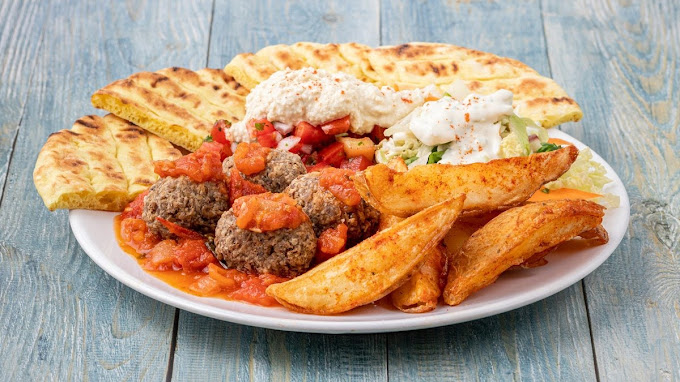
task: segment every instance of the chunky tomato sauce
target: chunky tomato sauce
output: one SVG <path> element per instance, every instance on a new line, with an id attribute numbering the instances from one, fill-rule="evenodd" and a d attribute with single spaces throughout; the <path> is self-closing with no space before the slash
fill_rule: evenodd
<path id="1" fill-rule="evenodd" d="M 114 229 L 119 246 L 127 253 L 133 256 L 145 271 L 178 289 L 191 294 L 204 297 L 214 297 L 247 302 L 263 306 L 277 306 L 277 302 L 265 293 L 266 288 L 272 284 L 287 281 L 288 279 L 268 274 L 259 275 L 249 274 L 235 270 L 224 269 L 206 246 L 203 238 L 196 233 L 169 222 L 166 226 L 180 238 L 176 240 L 163 240 L 149 231 L 144 220 L 141 219 L 145 192 L 132 202 L 114 221 Z"/>
<path id="2" fill-rule="evenodd" d="M 264 147 L 257 143 L 244 143 L 239 143 L 233 156 L 235 167 L 241 172 L 246 175 L 252 175 L 261 172 L 266 168 L 267 158 L 271 150 L 270 148 Z"/>
<path id="3" fill-rule="evenodd" d="M 319 181 L 320 186 L 327 189 L 336 197 L 345 204 L 349 206 L 357 206 L 361 201 L 361 197 L 354 185 L 352 178 L 354 171 L 345 169 L 338 169 L 331 167 L 327 167 L 321 170 Z"/>
<path id="4" fill-rule="evenodd" d="M 236 200 L 232 207 L 238 227 L 244 229 L 253 230 L 257 232 L 263 232 L 272 231 L 284 228 L 289 228 L 293 229 L 309 219 L 307 216 L 297 204 L 296 201 L 286 194 L 265 192 L 261 194 L 244 196 Z"/>

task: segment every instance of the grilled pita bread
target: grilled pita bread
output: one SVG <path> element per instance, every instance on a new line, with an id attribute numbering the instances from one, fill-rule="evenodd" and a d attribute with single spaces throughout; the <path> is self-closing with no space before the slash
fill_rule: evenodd
<path id="1" fill-rule="evenodd" d="M 332 72 L 345 71 L 365 81 L 374 83 L 379 86 L 391 86 L 398 89 L 419 88 L 432 84 L 460 99 L 473 92 L 480 94 L 489 94 L 503 87 L 514 92 L 514 104 L 520 116 L 531 118 L 545 127 L 551 127 L 567 121 L 578 121 L 582 115 L 580 107 L 564 90 L 551 79 L 544 77 L 528 66 L 516 60 L 453 45 L 433 43 L 412 43 L 395 46 L 386 46 L 373 49 L 357 43 L 335 44 L 322 44 L 301 42 L 290 46 L 276 45 L 275 53 L 286 52 L 286 61 L 269 58 L 273 47 L 267 47 L 253 55 L 249 53 L 236 56 L 224 69 L 250 90 L 289 61 L 292 69 L 298 68 L 301 62 L 290 56 L 295 54 L 309 66 L 325 69 Z"/>
<path id="2" fill-rule="evenodd" d="M 153 171 L 153 160 L 174 159 L 181 157 L 181 152 L 166 140 L 149 133 L 129 122 L 110 114 L 103 117 L 91 115 L 78 119 L 70 130 L 62 130 L 52 134 L 39 153 L 33 175 L 35 186 L 48 209 L 76 209 L 80 208 L 113 211 L 120 211 L 137 195 L 152 185 L 159 178 Z"/>
<path id="3" fill-rule="evenodd" d="M 104 109 L 176 144 L 192 151 L 197 150 L 217 119 L 224 119 L 230 122 L 237 122 L 245 113 L 245 96 L 248 92 L 238 82 L 221 70 L 205 69 L 195 72 L 181 68 L 170 68 L 155 72 L 144 72 L 136 73 L 125 79 L 116 81 L 95 92 L 92 97 L 92 103 L 95 107 Z"/>

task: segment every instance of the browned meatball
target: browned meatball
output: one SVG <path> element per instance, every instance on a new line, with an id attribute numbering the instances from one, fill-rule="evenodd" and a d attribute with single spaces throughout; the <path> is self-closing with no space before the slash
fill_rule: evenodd
<path id="1" fill-rule="evenodd" d="M 314 257 L 316 249 L 316 239 L 311 223 L 308 219 L 294 229 L 286 228 L 264 232 L 255 232 L 239 228 L 236 224 L 236 218 L 233 212 L 229 210 L 223 214 L 218 223 L 215 234 L 215 252 L 218 259 L 224 262 L 227 267 L 246 272 L 269 273 L 284 277 L 293 277 L 305 272 L 309 267 Z"/>
<path id="2" fill-rule="evenodd" d="M 268 155 L 266 161 L 266 168 L 262 171 L 258 173 L 250 175 L 240 174 L 243 178 L 249 181 L 262 186 L 268 191 L 276 193 L 282 192 L 290 183 L 294 179 L 298 176 L 306 173 L 306 169 L 300 157 L 287 151 L 272 149 Z M 223 161 L 223 171 L 229 178 L 234 162 L 233 157 L 229 157 Z"/>
<path id="3" fill-rule="evenodd" d="M 142 217 L 151 231 L 165 238 L 173 236 L 155 217 L 160 217 L 185 228 L 204 234 L 214 234 L 216 225 L 223 212 L 229 209 L 228 200 L 228 193 L 226 185 L 213 182 L 196 183 L 186 176 L 178 177 L 165 177 L 158 180 L 150 189 L 149 193 L 144 200 L 144 208 Z"/>
<path id="4" fill-rule="evenodd" d="M 314 172 L 296 178 L 285 191 L 289 195 L 297 202 L 313 223 L 315 232 L 317 236 L 329 228 L 335 228 L 338 224 L 343 223 L 348 226 L 348 241 L 350 245 L 355 244 L 372 235 L 377 231 L 380 216 L 379 212 L 364 201 L 355 206 L 348 206 L 338 199 L 328 190 L 319 185 L 319 173 Z"/>

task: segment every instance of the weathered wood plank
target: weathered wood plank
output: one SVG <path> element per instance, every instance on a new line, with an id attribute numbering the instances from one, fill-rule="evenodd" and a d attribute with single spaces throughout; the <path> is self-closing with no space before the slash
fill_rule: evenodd
<path id="1" fill-rule="evenodd" d="M 558 80 L 563 79 L 567 88 L 582 105 L 584 112 L 583 122 L 566 130 L 588 142 L 612 165 L 622 178 L 630 193 L 632 214 L 628 233 L 620 247 L 605 264 L 585 280 L 586 292 L 600 380 L 610 381 L 635 380 L 680 380 L 680 260 L 678 248 L 680 240 L 680 165 L 678 133 L 680 122 L 680 79 L 678 75 L 678 62 L 680 58 L 680 8 L 676 2 L 593 2 L 577 1 L 573 2 L 544 2 L 545 27 L 553 73 Z"/>
<path id="2" fill-rule="evenodd" d="M 48 4 L 44 2 L 30 2 L 3 2 L 0 6 L 0 94 L 0 151 L 0 196 L 4 188 L 9 161 L 19 124 L 23 115 L 31 72 L 36 62 L 36 53 L 40 47 L 44 22 L 47 18 Z"/>
<path id="3" fill-rule="evenodd" d="M 200 375 L 200 380 L 304 380 L 335 381 L 356 380 L 377 381 L 386 379 L 385 335 L 338 336 L 292 333 L 261 329 L 221 322 L 182 311 L 180 315 L 173 373 L 173 380 L 181 381 L 195 379 Z M 330 42 L 355 41 L 378 46 L 378 2 L 279 2 L 275 1 L 254 4 L 216 1 L 211 39 L 209 67 L 222 67 L 237 53 L 257 50 L 267 45 L 300 41 Z"/>
<path id="4" fill-rule="evenodd" d="M 591 345 L 581 282 L 552 297 L 512 312 L 470 323 L 423 331 L 391 334 L 388 338 L 389 379 L 395 381 L 438 380 L 591 380 L 595 378 Z M 467 3 L 438 1 L 424 3 L 401 1 L 382 3 L 381 22 L 382 43 L 388 45 L 412 41 L 429 41 L 450 43 L 487 51 L 521 60 L 545 75 L 550 75 L 545 42 L 543 35 L 540 8 L 538 1 L 506 2 L 501 3 L 481 1 Z"/>
<path id="5" fill-rule="evenodd" d="M 44 19 L 41 48 L 23 52 L 35 56 L 36 64 L 25 91 L 16 82 L 10 91 L 23 91 L 28 94 L 0 210 L 0 300 L 3 304 L 0 314 L 0 354 L 0 380 L 163 380 L 167 372 L 175 309 L 142 296 L 109 277 L 82 252 L 69 232 L 66 212 L 49 213 L 35 191 L 31 175 L 37 152 L 51 132 L 70 126 L 77 117 L 96 111 L 88 104 L 91 92 L 114 78 L 124 77 L 141 68 L 156 69 L 174 64 L 200 68 L 204 65 L 207 49 L 207 29 L 212 3 L 208 1 L 178 3 L 168 8 L 156 4 L 79 2 L 44 2 L 49 8 L 49 22 Z M 3 63 L 19 54 L 2 50 Z M 6 70 L 19 70 L 9 63 Z"/>
<path id="6" fill-rule="evenodd" d="M 301 41 L 309 41 L 322 43 L 341 42 L 356 42 L 374 46 L 379 44 L 379 0 L 354 2 L 340 1 L 280 1 L 272 0 L 254 3 L 217 0 L 215 4 L 215 11 L 212 28 L 209 61 L 209 67 L 224 67 L 234 55 L 244 52 L 253 52 L 271 44 L 289 44 Z"/>

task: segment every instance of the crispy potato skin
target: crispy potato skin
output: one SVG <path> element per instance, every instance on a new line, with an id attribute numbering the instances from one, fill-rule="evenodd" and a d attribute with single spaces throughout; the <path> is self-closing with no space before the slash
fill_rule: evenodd
<path id="1" fill-rule="evenodd" d="M 429 251 L 422 264 L 404 284 L 392 292 L 390 296 L 393 304 L 396 308 L 406 313 L 423 313 L 431 311 L 435 309 L 442 291 L 442 274 L 445 269 L 447 260 L 446 254 L 444 250 L 441 246 L 436 246 Z"/>
<path id="2" fill-rule="evenodd" d="M 557 178 L 567 171 L 578 155 L 578 149 L 572 145 L 552 152 L 533 154 L 529 156 L 493 160 L 487 163 L 476 163 L 464 165 L 451 165 L 441 164 L 417 166 L 405 173 L 396 172 L 385 165 L 377 165 L 370 167 L 355 177 L 355 186 L 363 198 L 382 213 L 406 217 L 458 194 L 466 193 L 464 212 L 481 213 L 518 205 L 527 199 L 544 184 Z"/>
<path id="3" fill-rule="evenodd" d="M 337 314 L 380 299 L 403 284 L 423 261 L 430 250 L 437 245 L 456 220 L 464 203 L 465 195 L 458 196 L 433 206 L 378 233 L 346 251 L 317 266 L 304 274 L 286 282 L 269 286 L 265 292 L 274 298 L 285 307 L 298 312 L 313 314 Z"/>
<path id="4" fill-rule="evenodd" d="M 455 255 L 449 265 L 449 271 L 444 292 L 444 301 L 450 305 L 458 305 L 472 293 L 492 283 L 506 270 L 512 266 L 521 264 L 529 260 L 535 264 L 539 259 L 533 256 L 539 253 L 544 255 L 557 245 L 581 234 L 596 239 L 594 244 L 600 244 L 607 239 L 600 224 L 604 215 L 604 207 L 596 203 L 583 200 L 555 200 L 529 204 L 507 210 L 499 215 L 473 234 L 464 244 L 460 251 Z"/>

